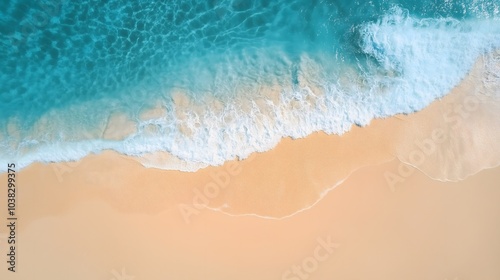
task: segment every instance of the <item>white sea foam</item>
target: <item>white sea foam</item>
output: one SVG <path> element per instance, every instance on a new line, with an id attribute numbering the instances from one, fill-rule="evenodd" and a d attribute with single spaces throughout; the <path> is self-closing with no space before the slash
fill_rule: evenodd
<path id="1" fill-rule="evenodd" d="M 33 162 L 52 162 L 77 160 L 90 153 L 96 153 L 108 149 L 139 157 L 160 151 L 169 153 L 178 159 L 161 164 L 157 157 L 143 156 L 140 160 L 145 166 L 188 171 L 194 171 L 208 165 L 219 165 L 230 159 L 248 157 L 251 153 L 271 150 L 283 137 L 302 138 L 318 130 L 333 134 L 343 134 L 354 124 L 365 126 L 373 119 L 421 110 L 434 100 L 443 96 L 459 83 L 481 55 L 500 47 L 500 23 L 497 19 L 460 21 L 449 19 L 419 19 L 409 16 L 403 9 L 395 8 L 377 22 L 367 23 L 358 27 L 360 48 L 371 62 L 356 69 L 348 66 L 338 77 L 323 78 L 318 72 L 328 64 L 329 53 L 321 59 L 303 54 L 298 69 L 298 84 L 284 85 L 256 85 L 252 90 L 254 94 L 241 94 L 239 98 L 230 98 L 222 102 L 207 96 L 198 100 L 191 100 L 188 93 L 180 91 L 172 93 L 172 104 L 165 103 L 163 115 L 145 120 L 135 120 L 137 132 L 121 140 L 88 140 L 39 144 L 26 153 L 9 154 L 2 156 L 0 168 L 4 168 L 6 159 L 17 162 L 21 168 Z M 495 73 L 482 78 L 491 80 Z"/>

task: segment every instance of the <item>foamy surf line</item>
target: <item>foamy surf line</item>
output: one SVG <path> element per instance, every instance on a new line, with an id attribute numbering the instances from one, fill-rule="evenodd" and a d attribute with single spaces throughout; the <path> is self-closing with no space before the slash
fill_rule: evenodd
<path id="1" fill-rule="evenodd" d="M 68 108 L 53 109 L 28 129 L 18 125 L 19 120 L 13 119 L 8 122 L 0 138 L 2 150 L 0 170 L 5 171 L 6 162 L 16 162 L 21 169 L 35 162 L 77 161 L 89 154 L 109 150 L 136 157 L 147 167 L 193 171 L 211 165 L 218 165 L 235 158 L 244 159 L 254 152 L 262 152 L 272 149 L 283 137 L 302 138 L 316 131 L 323 131 L 330 134 L 344 134 L 354 125 L 366 126 L 373 118 L 382 118 L 419 111 L 446 94 L 464 78 L 478 57 L 500 47 L 500 23 L 497 18 L 460 20 L 449 18 L 416 18 L 400 7 L 393 7 L 388 13 L 377 20 L 356 26 L 355 30 L 359 36 L 358 48 L 368 60 L 359 64 L 345 63 L 338 66 L 336 71 L 330 71 L 338 53 L 303 53 L 293 62 L 287 54 L 269 48 L 235 59 L 235 63 L 244 63 L 248 59 L 260 59 L 264 62 L 279 61 L 281 69 L 290 71 L 291 80 L 273 82 L 264 79 L 262 83 L 249 82 L 239 76 L 226 70 L 232 68 L 226 64 L 215 64 L 211 78 L 218 83 L 215 88 L 226 88 L 226 81 L 237 82 L 230 97 L 216 93 L 195 96 L 187 89 L 175 88 L 153 97 L 159 101 L 154 113 L 147 109 L 134 116 L 124 111 L 124 117 L 102 119 L 97 127 L 87 128 L 83 125 L 70 132 L 61 129 L 73 126 L 81 116 L 74 117 L 74 112 L 85 112 L 92 102 L 73 105 Z M 490 72 L 488 83 L 499 84 L 498 76 Z M 485 58 L 494 62 L 499 55 L 490 55 Z M 498 103 L 498 91 L 493 91 L 492 96 Z M 170 156 L 158 156 L 159 151 Z M 119 119 L 115 123 L 109 119 Z"/>

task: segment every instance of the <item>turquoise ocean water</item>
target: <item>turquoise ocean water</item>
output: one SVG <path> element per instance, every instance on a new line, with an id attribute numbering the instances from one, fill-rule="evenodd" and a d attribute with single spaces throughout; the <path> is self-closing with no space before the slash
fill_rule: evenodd
<path id="1" fill-rule="evenodd" d="M 467 73 L 480 55 L 500 47 L 500 0 L 423 1 L 407 0 L 328 0 L 252 1 L 236 0 L 128 1 L 0 0 L 0 164 L 13 161 L 24 167 L 35 161 L 47 162 L 73 160 L 108 149 L 135 156 L 158 151 L 167 151 L 187 161 L 208 164 L 219 164 L 226 160 L 271 148 L 284 136 L 303 137 L 315 131 L 343 133 L 354 124 L 365 125 L 374 118 L 417 111 L 449 92 Z M 104 136 L 110 117 L 120 113 L 130 120 L 136 130 L 118 139 Z M 188 105 L 177 109 L 172 96 L 181 91 L 198 109 L 191 112 Z M 141 118 L 141 113 L 160 104 L 165 115 L 151 119 Z M 267 88 L 277 89 L 279 102 L 269 100 Z M 211 99 L 220 100 L 224 108 L 214 109 Z M 243 108 L 242 103 L 254 104 L 250 109 Z M 264 100 L 260 107 L 254 100 Z"/>

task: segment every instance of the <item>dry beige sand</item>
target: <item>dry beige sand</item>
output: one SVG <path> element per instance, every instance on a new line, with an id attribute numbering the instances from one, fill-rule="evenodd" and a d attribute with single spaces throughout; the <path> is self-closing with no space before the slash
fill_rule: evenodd
<path id="1" fill-rule="evenodd" d="M 111 197 L 79 189 L 84 186 L 65 185 L 54 182 L 52 186 L 27 180 L 20 181 L 20 219 L 21 229 L 18 235 L 18 272 L 13 274 L 1 269 L 3 279 L 239 279 L 297 279 L 286 273 L 296 266 L 300 266 L 305 279 L 498 279 L 500 272 L 500 220 L 497 215 L 500 211 L 500 168 L 487 170 L 458 183 L 441 183 L 416 172 L 392 192 L 382 174 L 397 171 L 399 161 L 394 161 L 380 165 L 367 167 L 354 173 L 351 177 L 312 208 L 285 219 L 275 220 L 248 216 L 233 217 L 219 212 L 204 210 L 189 224 L 185 223 L 175 206 L 156 212 L 138 211 L 132 199 L 130 210 L 110 204 Z M 323 243 L 331 243 L 324 249 L 316 249 Z M 61 189 L 74 189 L 68 193 Z"/>
<path id="2" fill-rule="evenodd" d="M 275 149 L 241 161 L 231 161 L 220 167 L 210 167 L 191 173 L 144 168 L 133 159 L 110 152 L 89 156 L 76 163 L 34 164 L 18 172 L 17 273 L 8 272 L 5 260 L 0 268 L 0 279 L 143 280 L 166 279 L 211 280 L 332 279 L 499 280 L 500 274 L 500 167 L 478 170 L 496 165 L 495 149 L 478 150 L 479 144 L 493 145 L 494 136 L 477 138 L 474 143 L 460 142 L 464 134 L 485 132 L 477 121 L 488 120 L 488 115 L 470 113 L 450 129 L 443 112 L 465 103 L 466 92 L 476 89 L 474 72 L 449 95 L 419 113 L 374 121 L 365 128 L 355 127 L 344 136 L 328 136 L 320 132 L 299 140 L 284 139 Z M 447 178 L 459 182 L 441 182 L 399 161 L 396 156 L 406 161 L 419 150 L 414 141 L 435 140 L 432 152 L 424 153 L 417 167 L 437 179 Z M 6 226 L 0 227 L 0 251 L 6 260 Z M 478 103 L 473 112 L 483 112 L 488 104 Z M 1 210 L 0 219 L 6 221 L 6 210 Z M 1 199 L 0 209 L 6 209 L 5 199 Z M 0 182 L 6 182 L 6 174 L 1 174 Z M 464 159 L 455 157 L 462 152 Z"/>

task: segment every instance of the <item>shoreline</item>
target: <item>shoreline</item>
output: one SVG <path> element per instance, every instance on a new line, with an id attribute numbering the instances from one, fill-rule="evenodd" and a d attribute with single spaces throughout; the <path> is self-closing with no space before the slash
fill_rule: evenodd
<path id="1" fill-rule="evenodd" d="M 413 280 L 472 279 L 498 279 L 497 264 L 500 260 L 500 247 L 494 245 L 500 232 L 497 213 L 500 213 L 500 167 L 482 168 L 500 159 L 495 151 L 498 127 L 496 104 L 483 99 L 463 115 L 448 115 L 461 106 L 471 90 L 480 89 L 475 82 L 483 69 L 479 61 L 475 70 L 452 92 L 418 113 L 374 120 L 366 127 L 355 126 L 342 136 L 319 132 L 297 139 L 285 138 L 272 150 L 254 154 L 248 159 L 228 161 L 221 166 L 209 166 L 194 172 L 187 172 L 146 168 L 133 158 L 110 151 L 90 155 L 77 162 L 43 164 L 35 163 L 16 173 L 17 193 L 17 256 L 20 261 L 13 279 L 86 279 L 107 280 L 124 272 L 139 279 L 220 279 L 263 280 L 286 279 L 294 267 L 310 261 L 318 244 L 329 244 L 329 255 L 310 272 L 310 280 L 339 279 L 409 279 Z M 430 177 L 458 178 L 466 171 L 478 171 L 457 182 L 442 182 Z M 5 249 L 6 226 L 0 230 L 0 251 Z M 0 211 L 0 219 L 6 220 L 7 211 Z M 4 172 L 0 180 L 5 182 L 7 178 Z M 412 164 L 411 158 L 423 160 Z M 8 271 L 0 270 L 1 278 Z"/>
<path id="2" fill-rule="evenodd" d="M 2 64 L 0 106 L 0 257 L 0 280 L 409 280 L 500 280 L 500 0 L 446 1 L 252 1 L 244 0 L 176 1 L 12 1 L 4 1 L 0 31 Z"/>
<path id="3" fill-rule="evenodd" d="M 65 159 L 81 159 L 91 153 L 113 150 L 125 155 L 137 156 L 144 166 L 170 170 L 195 171 L 208 165 L 219 166 L 230 159 L 245 158 L 252 154 L 272 150 L 284 139 L 289 138 L 297 139 L 305 138 L 320 130 L 332 135 L 344 135 L 357 126 L 367 127 L 375 120 L 401 116 L 393 112 L 407 112 L 412 115 L 429 102 L 425 109 L 446 96 L 435 88 L 429 89 L 430 94 L 418 86 L 410 87 L 408 94 L 396 92 L 396 87 L 389 92 L 380 91 L 379 96 L 369 94 L 363 102 L 359 96 L 353 99 L 347 98 L 348 92 L 336 94 L 336 89 L 324 84 L 324 89 L 310 83 L 307 73 L 302 73 L 298 78 L 299 86 L 295 89 L 290 85 L 266 85 L 256 86 L 249 94 L 252 98 L 229 97 L 227 105 L 217 98 L 206 96 L 198 100 L 190 98 L 187 92 L 177 89 L 167 99 L 151 100 L 154 107 L 133 113 L 113 111 L 95 128 L 90 131 L 72 128 L 76 140 L 67 142 L 52 132 L 64 122 L 57 119 L 52 124 L 50 118 L 56 116 L 57 112 L 51 112 L 39 119 L 31 130 L 36 135 L 47 135 L 53 138 L 48 144 L 34 144 L 27 140 L 20 143 L 24 150 L 32 152 L 21 156 L 17 160 L 23 168 L 33 162 L 59 162 Z M 494 51 L 478 59 L 458 87 L 463 87 L 464 81 L 470 78 L 471 73 L 485 57 L 495 60 L 499 53 Z M 360 77 L 352 81 L 352 88 L 364 89 Z M 306 56 L 303 60 L 308 70 L 314 62 Z M 491 78 L 498 67 L 486 70 Z M 16 133 L 16 123 L 12 122 L 9 129 Z M 169 151 L 167 152 L 149 152 L 152 150 Z M 401 101 L 405 105 L 399 108 Z M 345 107 L 339 106 L 345 102 Z"/>
<path id="4" fill-rule="evenodd" d="M 96 194 L 109 196 L 123 191 L 137 193 L 142 182 L 136 179 L 126 181 L 122 178 L 149 177 L 148 184 L 152 184 L 158 195 L 168 201 L 167 205 L 174 207 L 176 203 L 188 206 L 183 210 L 188 216 L 205 208 L 215 209 L 235 215 L 250 214 L 266 217 L 278 217 L 289 216 L 304 209 L 309 209 L 358 169 L 376 165 L 398 158 L 402 163 L 400 169 L 418 169 L 432 179 L 446 181 L 459 181 L 484 169 L 493 168 L 500 164 L 500 155 L 486 149 L 476 149 L 493 145 L 498 136 L 492 133 L 484 137 L 484 131 L 494 127 L 495 106 L 500 108 L 498 102 L 490 104 L 488 99 L 478 98 L 467 113 L 467 118 L 453 118 L 449 121 L 448 110 L 467 103 L 468 97 L 475 96 L 486 86 L 478 87 L 485 72 L 484 60 L 480 59 L 462 83 L 441 99 L 436 101 L 422 111 L 407 115 L 398 115 L 383 119 L 376 119 L 364 127 L 354 126 L 344 135 L 328 135 L 323 132 L 316 132 L 304 138 L 283 138 L 276 147 L 268 151 L 253 153 L 248 159 L 228 161 L 220 166 L 209 166 L 193 172 L 147 168 L 140 163 L 141 159 L 108 151 L 90 155 L 77 162 L 35 163 L 19 171 L 19 176 L 29 178 L 29 182 L 40 181 L 40 174 L 54 174 L 50 177 L 44 175 L 43 184 L 59 185 L 70 184 L 85 188 L 91 187 Z M 392 185 L 405 180 L 405 172 L 388 175 Z M 204 207 L 192 207 L 197 203 L 188 197 L 198 192 L 205 194 L 198 197 Z M 128 209 L 127 204 L 115 199 L 109 203 Z M 471 134 L 483 137 L 473 143 L 467 142 Z M 166 180 L 175 182 L 168 185 L 160 184 Z M 164 207 L 150 205 L 145 208 Z M 281 207 L 272 208 L 277 202 Z M 454 150 L 465 145 L 469 147 Z M 174 196 L 166 198 L 167 193 Z M 482 127 L 475 125 L 482 122 Z"/>

